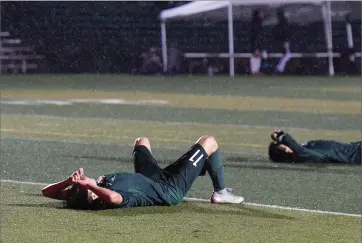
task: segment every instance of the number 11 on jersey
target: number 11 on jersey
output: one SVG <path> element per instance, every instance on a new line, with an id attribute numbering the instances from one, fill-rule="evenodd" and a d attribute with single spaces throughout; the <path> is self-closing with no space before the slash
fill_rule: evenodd
<path id="1" fill-rule="evenodd" d="M 189 160 L 190 162 L 194 162 L 193 163 L 192 165 L 196 167 L 198 162 L 202 159 L 204 155 L 202 154 L 198 156 L 196 160 L 195 161 L 195 157 L 200 153 L 200 150 L 197 150 L 191 157 Z"/>

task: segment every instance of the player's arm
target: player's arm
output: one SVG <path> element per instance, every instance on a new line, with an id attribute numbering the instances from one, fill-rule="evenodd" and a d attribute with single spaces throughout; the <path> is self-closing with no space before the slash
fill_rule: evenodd
<path id="1" fill-rule="evenodd" d="M 48 197 L 54 199 L 62 200 L 66 200 L 68 196 L 68 187 L 73 184 L 73 178 L 79 178 L 84 175 L 84 173 L 83 168 L 80 168 L 67 178 L 66 179 L 56 183 L 48 185 L 42 189 L 42 194 L 46 197 Z"/>
<path id="2" fill-rule="evenodd" d="M 276 128 L 272 134 L 271 136 L 273 140 L 284 145 L 288 146 L 294 152 L 298 153 L 298 154 L 303 152 L 305 149 L 305 148 L 289 135 L 279 128 Z"/>
<path id="3" fill-rule="evenodd" d="M 42 194 L 46 197 L 54 199 L 62 200 L 66 200 L 67 199 L 68 191 L 68 187 L 73 184 L 71 178 L 68 178 L 64 180 L 47 186 L 42 189 Z"/>
<path id="4" fill-rule="evenodd" d="M 83 177 L 79 180 L 73 182 L 82 185 L 92 192 L 97 195 L 99 199 L 109 204 L 114 205 L 118 205 L 122 203 L 123 202 L 123 198 L 120 194 L 109 189 L 98 186 L 95 181 L 87 177 Z"/>
<path id="5" fill-rule="evenodd" d="M 319 154 L 311 150 L 306 148 L 296 141 L 293 137 L 281 130 L 281 129 L 277 128 L 271 135 L 273 140 L 284 145 L 288 146 L 292 151 L 298 155 L 296 158 L 297 158 L 298 162 L 317 161 L 321 161 L 324 159 Z"/>
<path id="6" fill-rule="evenodd" d="M 123 202 L 123 198 L 120 194 L 109 189 L 100 187 L 96 185 L 91 185 L 87 186 L 87 190 L 88 189 L 98 196 L 100 200 L 102 200 L 108 204 L 117 205 L 121 204 Z"/>
<path id="7" fill-rule="evenodd" d="M 301 144 L 296 141 L 293 137 L 286 133 L 283 135 L 282 135 L 278 141 L 278 142 L 287 146 L 295 152 L 299 154 L 300 154 L 306 150 Z"/>

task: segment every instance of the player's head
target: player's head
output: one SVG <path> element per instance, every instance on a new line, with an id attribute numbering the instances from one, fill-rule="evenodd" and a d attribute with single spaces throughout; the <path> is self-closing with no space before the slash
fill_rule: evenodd
<path id="1" fill-rule="evenodd" d="M 66 201 L 66 205 L 68 208 L 77 209 L 90 209 L 90 206 L 93 200 L 91 196 L 91 192 L 85 188 L 79 185 L 75 184 L 70 187 L 67 200 Z"/>
<path id="2" fill-rule="evenodd" d="M 73 184 L 69 190 L 68 198 L 66 201 L 66 208 L 85 210 L 95 210 L 104 209 L 105 205 L 93 192 L 80 185 Z"/>
<path id="3" fill-rule="evenodd" d="M 284 145 L 273 142 L 272 141 L 269 145 L 268 151 L 269 159 L 274 162 L 292 162 L 294 161 L 294 157 L 293 153 L 289 148 Z"/>
<path id="4" fill-rule="evenodd" d="M 256 57 L 260 57 L 261 56 L 261 52 L 259 48 L 256 48 L 254 51 L 254 56 Z"/>

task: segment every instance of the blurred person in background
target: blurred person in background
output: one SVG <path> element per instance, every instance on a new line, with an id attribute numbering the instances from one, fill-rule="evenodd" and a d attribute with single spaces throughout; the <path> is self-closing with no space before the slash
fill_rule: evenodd
<path id="1" fill-rule="evenodd" d="M 346 28 L 346 32 L 347 46 L 343 48 L 341 57 L 342 65 L 343 72 L 346 74 L 357 74 L 358 70 L 356 62 L 356 58 L 355 54 L 356 52 L 354 46 L 353 35 L 352 26 L 352 22 L 350 14 L 346 14 L 345 19 Z"/>
<path id="2" fill-rule="evenodd" d="M 168 51 L 168 67 L 167 72 L 171 74 L 180 73 L 183 59 L 183 54 L 180 49 L 179 50 L 176 42 L 172 42 Z"/>
<path id="3" fill-rule="evenodd" d="M 282 46 L 283 56 L 280 60 L 276 68 L 276 72 L 281 74 L 284 73 L 286 65 L 291 58 L 290 45 L 290 29 L 288 21 L 285 15 L 285 13 L 283 9 L 278 9 L 277 12 L 277 17 L 278 21 L 277 25 L 275 29 L 275 36 L 276 40 L 278 43 L 278 45 Z"/>
<path id="4" fill-rule="evenodd" d="M 262 57 L 261 53 L 259 49 L 256 49 L 253 54 L 249 60 L 250 69 L 250 73 L 253 75 L 263 75 L 263 73 L 259 70 L 261 70 L 262 58 Z"/>
<path id="5" fill-rule="evenodd" d="M 250 24 L 250 42 L 252 55 L 249 62 L 250 68 L 250 73 L 253 75 L 257 75 L 261 74 L 260 71 L 262 59 L 262 54 L 261 56 L 262 48 L 262 42 L 263 20 L 263 14 L 259 9 L 255 9 L 252 14 L 252 18 Z"/>
<path id="6" fill-rule="evenodd" d="M 189 59 L 188 66 L 188 73 L 191 74 L 208 74 L 208 70 L 210 65 L 210 62 L 207 57 L 200 59 Z"/>
<path id="7" fill-rule="evenodd" d="M 142 62 L 141 68 L 137 68 L 133 69 L 132 73 L 137 74 L 158 74 L 162 73 L 162 69 L 163 67 L 161 59 L 157 52 L 157 48 L 151 47 L 148 52 L 144 53 L 141 54 Z"/>

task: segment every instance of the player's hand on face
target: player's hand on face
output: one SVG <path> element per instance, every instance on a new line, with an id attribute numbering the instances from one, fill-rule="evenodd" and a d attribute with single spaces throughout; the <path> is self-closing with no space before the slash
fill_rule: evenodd
<path id="1" fill-rule="evenodd" d="M 271 139 L 274 141 L 276 141 L 277 136 L 277 132 L 275 132 L 275 129 L 271 134 Z"/>
<path id="2" fill-rule="evenodd" d="M 83 185 L 81 186 L 86 186 L 86 181 L 87 183 L 86 177 L 83 176 L 83 177 L 78 176 L 80 177 L 75 176 L 72 181 L 74 184 Z"/>
<path id="3" fill-rule="evenodd" d="M 83 168 L 79 168 L 77 171 L 81 177 L 85 175 L 84 173 L 84 169 Z"/>
<path id="4" fill-rule="evenodd" d="M 76 183 L 74 182 L 82 178 L 83 176 L 84 178 L 84 170 L 83 168 L 79 168 L 79 169 L 72 173 L 72 174 L 69 178 L 68 176 L 68 180 L 71 181 L 69 182 Z"/>
<path id="5" fill-rule="evenodd" d="M 281 132 L 281 129 L 280 128 L 276 128 L 275 127 L 274 132 L 277 133 Z"/>
<path id="6" fill-rule="evenodd" d="M 74 172 L 68 177 L 68 180 L 72 182 L 77 179 L 80 178 L 80 175 L 78 170 Z"/>
<path id="7" fill-rule="evenodd" d="M 77 185 L 85 186 L 85 187 L 89 185 L 97 185 L 95 180 L 91 178 L 85 177 L 87 176 L 83 176 L 78 179 L 75 179 L 73 180 L 74 184 L 79 184 Z"/>
<path id="8" fill-rule="evenodd" d="M 74 172 L 72 176 L 73 176 L 77 179 L 79 179 L 83 177 L 84 175 L 84 169 L 83 168 L 79 168 L 78 170 Z"/>
<path id="9" fill-rule="evenodd" d="M 272 140 L 276 141 L 277 137 L 280 132 L 281 132 L 283 131 L 279 128 L 275 128 L 272 134 L 271 135 Z"/>

